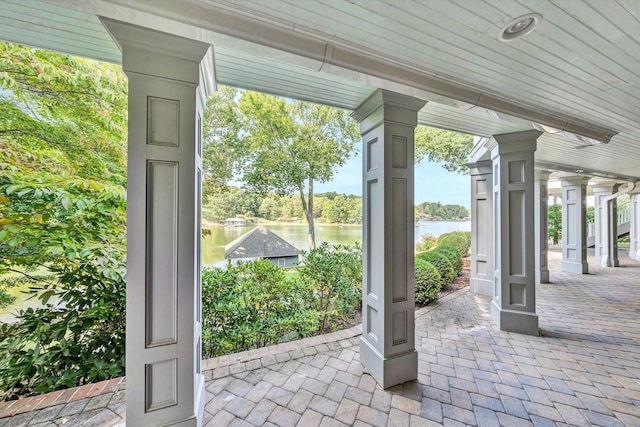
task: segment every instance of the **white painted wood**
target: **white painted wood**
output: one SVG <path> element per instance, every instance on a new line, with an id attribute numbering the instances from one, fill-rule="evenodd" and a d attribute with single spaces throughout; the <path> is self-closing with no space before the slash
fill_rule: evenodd
<path id="1" fill-rule="evenodd" d="M 363 328 L 360 350 L 360 360 L 364 367 L 384 389 L 417 378 L 417 353 L 415 347 L 414 308 L 415 310 L 413 212 L 414 200 L 414 129 L 417 123 L 417 111 L 424 105 L 425 101 L 386 91 L 378 90 L 370 97 L 352 114 L 359 123 L 363 140 Z"/>
<path id="2" fill-rule="evenodd" d="M 563 257 L 561 266 L 561 270 L 565 272 L 571 272 L 584 274 L 588 274 L 587 249 L 586 207 L 587 186 L 589 181 L 589 177 L 578 176 L 562 178 L 561 182 L 562 188 L 562 249 Z"/>
<path id="3" fill-rule="evenodd" d="M 636 260 L 640 260 L 640 194 L 632 194 L 630 202 L 630 244 L 629 257 Z"/>
<path id="4" fill-rule="evenodd" d="M 549 238 L 548 229 L 548 182 L 551 171 L 535 169 L 534 174 L 534 197 L 535 213 L 534 217 L 535 237 L 535 278 L 536 284 L 549 282 L 548 257 L 548 242 Z"/>
<path id="5" fill-rule="evenodd" d="M 482 295 L 493 296 L 493 274 L 494 270 L 493 255 L 493 229 L 494 225 L 493 218 L 493 169 L 491 161 L 482 161 L 469 165 L 471 180 L 471 266 L 470 291 Z"/>
<path id="6" fill-rule="evenodd" d="M 126 416 L 128 426 L 199 426 L 202 422 L 204 407 L 204 378 L 201 372 L 200 253 L 201 117 L 204 105 L 204 88 L 211 88 L 211 53 L 210 45 L 103 18 L 104 24 L 122 49 L 123 68 L 129 79 L 129 128 L 127 206 L 127 335 L 126 361 L 127 389 Z"/>
<path id="7" fill-rule="evenodd" d="M 595 265 L 606 267 L 611 267 L 615 266 L 615 260 L 610 260 L 609 256 L 611 252 L 611 245 L 615 245 L 615 252 L 617 260 L 617 239 L 611 239 L 610 236 L 617 235 L 617 204 L 616 199 L 609 200 L 610 196 L 618 191 L 619 184 L 613 183 L 603 183 L 593 187 L 595 210 L 594 216 L 595 238 Z"/>
<path id="8" fill-rule="evenodd" d="M 494 136 L 495 147 L 491 153 L 493 166 L 494 240 L 494 290 L 491 311 L 492 317 L 501 330 L 534 335 L 538 335 L 538 317 L 535 310 L 535 275 L 534 194 L 534 153 L 536 149 L 536 139 L 541 135 L 540 131 L 529 131 Z"/>

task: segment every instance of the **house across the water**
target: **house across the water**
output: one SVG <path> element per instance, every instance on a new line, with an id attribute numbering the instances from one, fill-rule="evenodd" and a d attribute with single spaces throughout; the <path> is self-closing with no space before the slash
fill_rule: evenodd
<path id="1" fill-rule="evenodd" d="M 263 226 L 259 226 L 244 234 L 225 246 L 225 259 L 232 263 L 257 259 L 268 259 L 275 265 L 287 268 L 294 267 L 299 259 L 300 251 L 295 247 Z"/>
<path id="2" fill-rule="evenodd" d="M 247 225 L 247 223 L 246 219 L 240 218 L 229 218 L 225 220 L 224 226 L 227 227 L 243 227 Z"/>

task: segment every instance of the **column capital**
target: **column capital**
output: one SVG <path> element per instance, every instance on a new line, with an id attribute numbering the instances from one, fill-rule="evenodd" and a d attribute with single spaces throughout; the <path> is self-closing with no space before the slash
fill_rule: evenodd
<path id="1" fill-rule="evenodd" d="M 491 149 L 491 155 L 492 159 L 501 154 L 505 154 L 514 152 L 531 151 L 536 151 L 537 147 L 537 138 L 544 133 L 536 130 L 531 130 L 529 131 L 525 131 L 493 135 L 492 139 L 495 143 Z"/>
<path id="2" fill-rule="evenodd" d="M 373 93 L 352 112 L 351 117 L 360 123 L 361 133 L 364 134 L 384 121 L 415 127 L 417 126 L 417 112 L 426 105 L 427 101 L 417 98 L 397 93 L 382 89 L 378 89 Z"/>
<path id="3" fill-rule="evenodd" d="M 493 161 L 489 160 L 467 163 L 471 176 L 482 175 L 492 173 L 492 169 Z"/>
<path id="4" fill-rule="evenodd" d="M 587 185 L 591 178 L 592 177 L 586 176 L 577 175 L 575 176 L 564 177 L 560 178 L 561 184 L 562 187 L 580 185 Z"/>
<path id="5" fill-rule="evenodd" d="M 196 86 L 202 82 L 207 95 L 216 90 L 215 69 L 211 44 L 198 41 L 103 17 L 100 20 L 119 47 L 123 54 L 122 66 L 125 73 L 137 73 L 160 78 L 178 81 Z"/>
<path id="6" fill-rule="evenodd" d="M 549 170 L 543 169 L 534 169 L 534 178 L 536 181 L 541 180 L 548 181 L 549 177 L 554 172 Z"/>
<path id="7" fill-rule="evenodd" d="M 596 193 L 605 193 L 612 194 L 616 192 L 621 184 L 614 182 L 606 182 L 604 183 L 599 183 L 593 186 L 592 187 L 593 192 Z"/>

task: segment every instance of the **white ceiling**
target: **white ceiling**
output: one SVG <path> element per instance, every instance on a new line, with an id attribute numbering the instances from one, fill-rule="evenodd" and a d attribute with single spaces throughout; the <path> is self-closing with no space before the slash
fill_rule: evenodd
<path id="1" fill-rule="evenodd" d="M 569 171 L 580 170 L 627 179 L 640 179 L 640 2 L 635 0 L 419 0 L 180 0 L 57 0 L 51 3 L 40 0 L 1 0 L 0 5 L 0 38 L 117 62 L 117 50 L 97 21 L 96 14 L 144 25 L 212 43 L 215 47 L 217 80 L 222 83 L 353 109 L 379 86 L 429 100 L 418 116 L 421 123 L 483 136 L 532 129 L 531 121 L 574 130 L 577 135 L 588 129 L 601 134 L 616 133 L 609 143 L 578 150 L 574 148 L 585 143 L 546 133 L 540 138 L 536 158 L 542 164 Z M 498 33 L 512 18 L 535 11 L 543 16 L 542 24 L 530 36 L 507 43 L 498 41 Z M 466 110 L 474 104 L 491 107 Z"/>

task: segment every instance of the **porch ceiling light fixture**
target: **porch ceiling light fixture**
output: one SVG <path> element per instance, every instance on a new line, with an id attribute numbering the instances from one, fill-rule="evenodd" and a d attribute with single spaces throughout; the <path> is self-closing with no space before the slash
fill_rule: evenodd
<path id="1" fill-rule="evenodd" d="M 529 13 L 516 18 L 509 22 L 501 31 L 498 37 L 500 41 L 506 42 L 514 40 L 527 35 L 533 31 L 538 26 L 542 19 L 541 15 L 537 13 Z"/>

